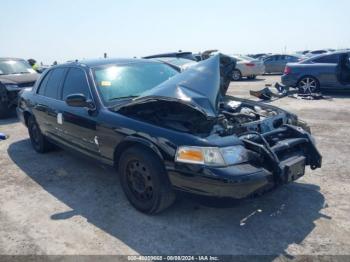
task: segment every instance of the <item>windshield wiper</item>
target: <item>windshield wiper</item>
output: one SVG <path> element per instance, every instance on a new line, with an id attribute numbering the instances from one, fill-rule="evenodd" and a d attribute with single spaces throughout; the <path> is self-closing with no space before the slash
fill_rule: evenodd
<path id="1" fill-rule="evenodd" d="M 121 99 L 134 98 L 139 96 L 133 95 L 129 96 L 118 97 L 112 98 L 107 101 L 110 101 L 117 100 Z"/>

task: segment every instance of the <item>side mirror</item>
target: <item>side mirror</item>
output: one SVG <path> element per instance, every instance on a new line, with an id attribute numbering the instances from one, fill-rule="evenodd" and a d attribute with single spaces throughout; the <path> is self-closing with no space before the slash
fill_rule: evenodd
<path id="1" fill-rule="evenodd" d="M 94 103 L 90 100 L 87 99 L 85 95 L 81 94 L 70 94 L 72 95 L 68 95 L 65 100 L 66 104 L 72 107 L 86 107 L 94 111 L 95 107 Z"/>

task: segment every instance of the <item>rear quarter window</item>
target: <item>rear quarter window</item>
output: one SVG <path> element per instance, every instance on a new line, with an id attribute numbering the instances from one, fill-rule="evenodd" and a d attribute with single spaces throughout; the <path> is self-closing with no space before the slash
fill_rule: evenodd
<path id="1" fill-rule="evenodd" d="M 313 60 L 314 63 L 330 63 L 337 64 L 339 61 L 339 55 L 337 54 L 332 54 L 334 55 L 329 55 L 318 58 Z"/>

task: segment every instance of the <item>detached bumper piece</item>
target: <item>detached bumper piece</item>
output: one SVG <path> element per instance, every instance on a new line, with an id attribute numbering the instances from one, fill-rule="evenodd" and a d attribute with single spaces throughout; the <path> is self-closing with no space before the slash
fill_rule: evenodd
<path id="1" fill-rule="evenodd" d="M 285 125 L 280 128 L 274 130 L 263 134 L 252 132 L 244 134 L 242 138 L 247 148 L 258 154 L 258 162 L 265 168 L 274 174 L 274 179 L 276 183 L 286 183 L 295 180 L 304 175 L 305 169 L 307 165 L 312 169 L 320 168 L 322 164 L 322 157 L 316 147 L 313 139 L 310 134 L 302 129 L 302 128 L 290 125 Z"/>

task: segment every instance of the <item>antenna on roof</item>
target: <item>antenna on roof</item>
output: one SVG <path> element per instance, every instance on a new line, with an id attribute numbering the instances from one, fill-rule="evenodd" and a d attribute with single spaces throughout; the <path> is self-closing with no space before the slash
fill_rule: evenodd
<path id="1" fill-rule="evenodd" d="M 108 58 L 107 57 L 107 53 L 104 53 L 104 59 Z"/>

